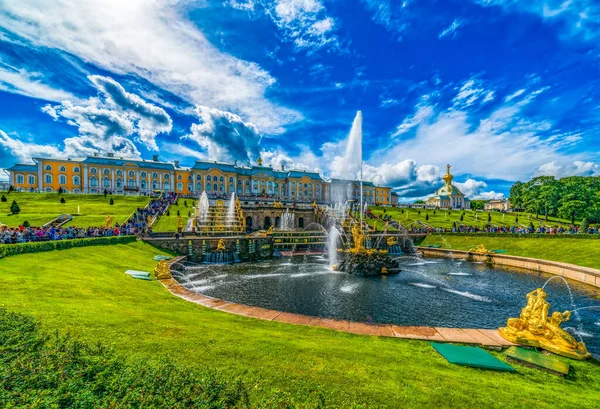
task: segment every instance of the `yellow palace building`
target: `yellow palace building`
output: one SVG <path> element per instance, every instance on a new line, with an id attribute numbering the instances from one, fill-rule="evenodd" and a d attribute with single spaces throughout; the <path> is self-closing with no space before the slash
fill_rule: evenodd
<path id="1" fill-rule="evenodd" d="M 228 196 L 233 192 L 242 197 L 267 197 L 302 202 L 332 203 L 332 184 L 335 188 L 339 181 L 330 182 L 325 180 L 317 173 L 297 170 L 275 169 L 263 165 L 259 158 L 257 166 L 205 161 L 198 161 L 190 168 L 181 167 L 178 161 L 170 162 L 159 161 L 158 156 L 154 156 L 152 160 L 126 159 L 109 154 L 105 156 L 91 156 L 80 159 L 33 158 L 34 164 L 17 164 L 5 170 L 9 177 L 9 184 L 19 191 L 43 192 L 64 191 L 74 193 L 103 193 L 105 190 L 116 194 L 150 194 L 155 191 L 172 191 L 185 196 L 196 196 L 204 191 L 210 196 Z M 385 205 L 397 204 L 398 196 L 391 193 L 391 188 L 378 186 L 365 181 L 363 188 L 364 199 L 370 203 Z M 355 194 L 357 190 L 354 185 L 352 198 L 356 199 Z"/>

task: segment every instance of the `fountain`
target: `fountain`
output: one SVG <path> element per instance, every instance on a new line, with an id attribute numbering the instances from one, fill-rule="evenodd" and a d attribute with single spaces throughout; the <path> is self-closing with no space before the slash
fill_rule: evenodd
<path id="1" fill-rule="evenodd" d="M 338 259 L 337 254 L 338 242 L 340 239 L 340 234 L 338 230 L 335 225 L 330 228 L 328 237 L 328 241 L 327 246 L 329 258 L 329 268 L 336 269 L 338 265 Z"/>
<path id="2" fill-rule="evenodd" d="M 235 222 L 236 214 L 236 207 L 235 192 L 232 192 L 231 195 L 230 202 L 227 209 L 226 220 L 226 226 L 227 228 L 231 228 L 233 223 Z"/>
<path id="3" fill-rule="evenodd" d="M 218 264 L 235 263 L 240 261 L 237 251 L 228 250 L 224 239 L 218 239 L 216 247 L 214 251 L 206 252 L 204 256 L 204 263 L 213 264 Z"/>
<path id="4" fill-rule="evenodd" d="M 281 215 L 281 221 L 280 230 L 285 231 L 290 231 L 294 230 L 295 222 L 295 215 L 293 212 L 289 212 L 289 209 L 285 209 L 287 210 Z"/>
<path id="5" fill-rule="evenodd" d="M 208 197 L 205 191 L 203 191 L 199 200 L 198 209 L 198 215 L 199 221 L 202 225 L 202 223 L 206 223 L 208 219 L 209 210 L 210 206 L 209 202 Z"/>

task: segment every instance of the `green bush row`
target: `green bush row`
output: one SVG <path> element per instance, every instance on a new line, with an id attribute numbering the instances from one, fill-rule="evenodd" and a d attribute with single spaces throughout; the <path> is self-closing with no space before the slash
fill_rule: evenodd
<path id="1" fill-rule="evenodd" d="M 466 233 L 452 232 L 443 232 L 439 233 L 435 232 L 433 233 L 428 233 L 433 236 L 440 234 L 446 236 L 457 236 L 464 237 L 468 236 L 483 237 L 489 237 L 500 238 L 504 237 L 525 238 L 561 239 L 600 239 L 600 234 L 544 234 L 538 233 L 524 234 L 506 233 L 470 232 Z"/>
<path id="2" fill-rule="evenodd" d="M 117 236 L 115 237 L 104 237 L 64 240 L 37 242 L 31 242 L 25 243 L 0 245 L 0 259 L 11 256 L 20 254 L 44 252 L 46 251 L 59 250 L 80 247 L 99 245 L 122 244 L 130 243 L 136 240 L 136 236 Z"/>

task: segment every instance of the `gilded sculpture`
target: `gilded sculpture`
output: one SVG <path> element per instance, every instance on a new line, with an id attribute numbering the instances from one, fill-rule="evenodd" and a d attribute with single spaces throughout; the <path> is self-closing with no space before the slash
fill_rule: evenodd
<path id="1" fill-rule="evenodd" d="M 226 248 L 224 239 L 219 239 L 217 243 L 217 252 L 222 252 L 226 251 Z"/>
<path id="2" fill-rule="evenodd" d="M 105 219 L 106 221 L 106 227 L 112 227 L 112 222 L 113 220 L 111 216 L 109 215 L 107 215 Z"/>
<path id="3" fill-rule="evenodd" d="M 170 279 L 171 275 L 169 263 L 167 260 L 161 260 L 158 264 L 154 271 L 157 280 Z"/>
<path id="4" fill-rule="evenodd" d="M 569 321 L 571 314 L 568 310 L 562 313 L 556 311 L 549 315 L 550 305 L 546 300 L 547 294 L 541 287 L 527 294 L 527 304 L 521 311 L 519 318 L 509 318 L 506 327 L 499 328 L 500 335 L 513 343 L 542 348 L 556 354 L 575 359 L 584 360 L 591 356 L 583 342 L 576 341 L 571 334 L 560 327 L 563 322 Z"/>
<path id="5" fill-rule="evenodd" d="M 394 238 L 390 236 L 386 240 L 387 245 L 390 247 L 397 245 L 398 242 Z"/>
<path id="6" fill-rule="evenodd" d="M 487 254 L 491 252 L 486 248 L 484 244 L 480 244 L 477 248 L 472 248 L 468 251 L 472 253 L 483 254 Z"/>
<path id="7" fill-rule="evenodd" d="M 178 215 L 177 218 L 177 227 L 180 232 L 183 226 L 182 219 L 180 215 Z"/>

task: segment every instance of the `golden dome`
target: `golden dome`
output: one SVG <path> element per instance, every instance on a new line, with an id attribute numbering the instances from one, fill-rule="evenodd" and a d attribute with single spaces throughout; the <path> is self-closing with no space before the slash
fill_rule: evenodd
<path id="1" fill-rule="evenodd" d="M 448 164 L 447 167 L 447 172 L 443 179 L 446 185 L 451 185 L 453 179 L 453 175 L 451 175 L 450 171 L 451 165 Z"/>

